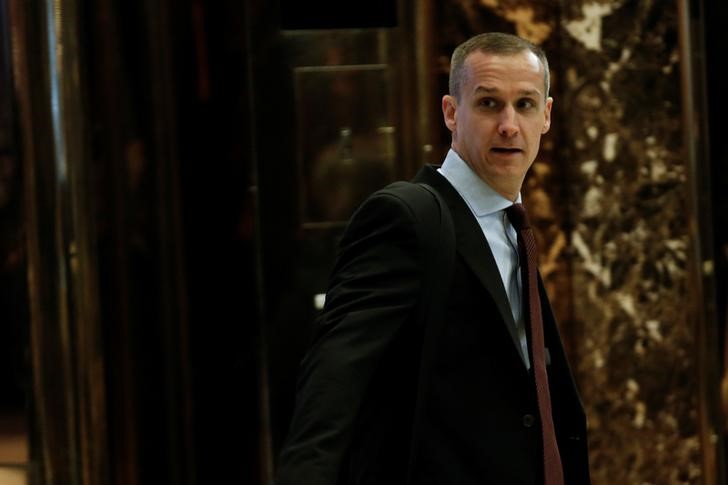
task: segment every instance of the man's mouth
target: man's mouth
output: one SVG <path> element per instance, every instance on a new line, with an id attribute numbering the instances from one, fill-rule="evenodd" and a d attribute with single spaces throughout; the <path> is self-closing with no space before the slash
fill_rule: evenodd
<path id="1" fill-rule="evenodd" d="M 490 149 L 492 151 L 503 154 L 519 153 L 522 151 L 520 148 L 514 147 L 494 147 Z"/>

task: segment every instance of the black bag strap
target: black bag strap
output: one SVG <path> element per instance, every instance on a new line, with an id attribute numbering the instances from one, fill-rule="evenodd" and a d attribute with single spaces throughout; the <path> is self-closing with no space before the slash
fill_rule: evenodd
<path id="1" fill-rule="evenodd" d="M 445 315 L 446 300 L 451 283 L 455 257 L 455 231 L 449 207 L 435 189 L 424 183 L 413 184 L 429 191 L 431 203 L 412 204 L 417 219 L 422 222 L 420 236 L 424 248 L 423 253 L 425 260 L 423 278 L 423 285 L 418 306 L 417 319 L 423 330 L 423 337 L 416 399 L 412 426 L 407 477 L 407 484 L 411 484 L 417 464 L 417 451 L 429 384 L 430 370 L 437 343 L 445 324 Z"/>

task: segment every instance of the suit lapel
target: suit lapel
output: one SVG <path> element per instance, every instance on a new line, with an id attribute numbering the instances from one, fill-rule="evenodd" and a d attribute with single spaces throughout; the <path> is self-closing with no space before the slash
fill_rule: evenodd
<path id="1" fill-rule="evenodd" d="M 462 257 L 466 264 L 476 275 L 482 284 L 492 296 L 497 306 L 502 319 L 510 334 L 517 353 L 523 358 L 522 349 L 509 303 L 496 262 L 482 230 L 467 205 L 459 194 L 446 179 L 431 166 L 424 166 L 412 181 L 427 183 L 436 189 L 446 202 L 450 209 L 455 227 L 457 251 Z"/>

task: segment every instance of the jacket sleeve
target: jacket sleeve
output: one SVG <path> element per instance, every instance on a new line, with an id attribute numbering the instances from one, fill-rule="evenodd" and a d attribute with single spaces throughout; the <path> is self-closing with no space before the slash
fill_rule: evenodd
<path id="1" fill-rule="evenodd" d="M 288 435 L 283 446 L 274 485 L 335 485 L 341 462 L 351 440 L 351 432 L 369 383 L 385 350 L 416 306 L 421 284 L 421 265 L 414 216 L 410 208 L 394 194 L 380 191 L 369 198 L 354 215 L 344 233 L 339 254 L 330 281 L 323 313 L 317 321 L 312 344 L 302 362 L 299 371 L 296 404 Z"/>

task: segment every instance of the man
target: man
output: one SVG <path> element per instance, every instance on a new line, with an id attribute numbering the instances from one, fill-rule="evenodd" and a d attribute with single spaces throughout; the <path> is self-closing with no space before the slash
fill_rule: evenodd
<path id="1" fill-rule="evenodd" d="M 475 36 L 458 47 L 452 55 L 449 91 L 441 100 L 445 124 L 452 133 L 451 148 L 441 168 L 424 167 L 413 181 L 426 184 L 438 192 L 453 220 L 456 252 L 451 273 L 438 287 L 437 340 L 427 362 L 425 391 L 417 388 L 424 337 L 418 309 L 427 288 L 424 276 L 430 267 L 417 231 L 423 222 L 395 190 L 383 190 L 370 197 L 354 215 L 346 231 L 312 347 L 302 363 L 296 409 L 279 464 L 276 485 L 377 484 L 457 485 L 562 483 L 581 485 L 589 483 L 585 418 L 543 285 L 518 269 L 526 265 L 526 251 L 519 256 L 519 236 L 505 211 L 519 201 L 522 183 L 537 154 L 541 136 L 550 129 L 552 100 L 549 96 L 549 72 L 546 57 L 539 48 L 513 35 L 490 33 Z M 537 390 L 538 374 L 549 381 Z M 541 297 L 532 304 L 532 293 Z M 542 328 L 541 338 L 533 329 Z"/>

